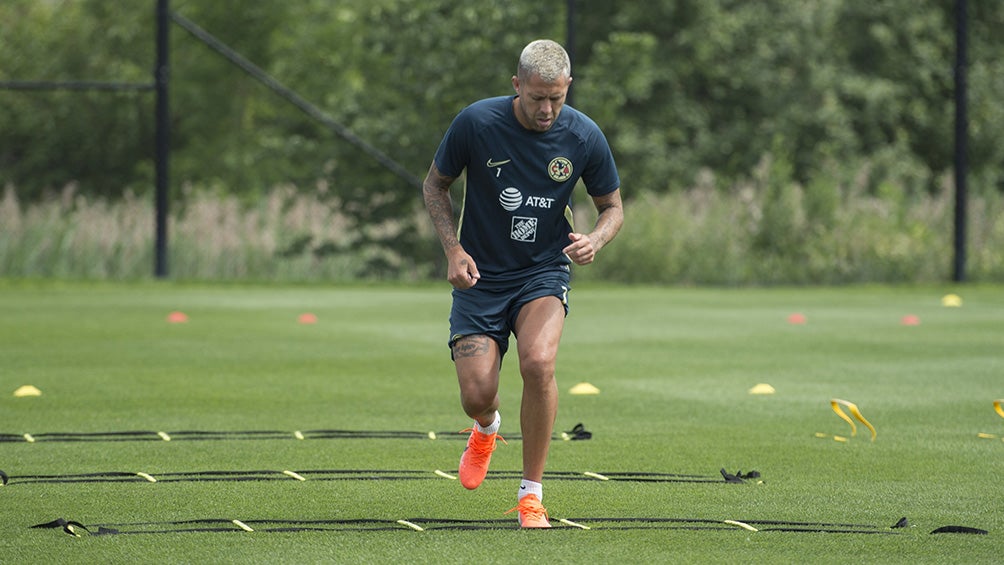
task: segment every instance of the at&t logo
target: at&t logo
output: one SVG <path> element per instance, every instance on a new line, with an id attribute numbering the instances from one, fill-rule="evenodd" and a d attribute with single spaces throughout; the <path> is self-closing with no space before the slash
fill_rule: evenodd
<path id="1" fill-rule="evenodd" d="M 523 197 L 520 191 L 512 186 L 508 188 L 504 189 L 500 195 L 499 200 L 501 205 L 506 211 L 511 212 L 516 210 L 523 204 Z"/>

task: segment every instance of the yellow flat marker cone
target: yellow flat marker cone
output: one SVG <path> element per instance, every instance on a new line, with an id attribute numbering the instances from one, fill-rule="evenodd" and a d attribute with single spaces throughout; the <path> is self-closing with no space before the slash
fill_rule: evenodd
<path id="1" fill-rule="evenodd" d="M 994 410 L 1002 417 L 1004 417 L 1004 408 L 1002 408 L 1002 403 L 1004 403 L 1004 399 L 993 400 Z"/>
<path id="2" fill-rule="evenodd" d="M 571 388 L 569 392 L 574 395 L 596 395 L 600 393 L 600 390 L 592 384 L 585 382 L 576 385 Z"/>
<path id="3" fill-rule="evenodd" d="M 942 305 L 945 307 L 962 307 L 962 299 L 958 295 L 954 294 L 947 294 L 942 297 Z"/>
<path id="4" fill-rule="evenodd" d="M 15 397 L 35 397 L 40 396 L 43 394 L 39 389 L 32 385 L 25 385 L 20 387 L 13 393 Z"/>
<path id="5" fill-rule="evenodd" d="M 764 383 L 759 383 L 747 391 L 752 395 L 768 395 L 773 394 L 777 391 L 771 385 Z"/>
<path id="6" fill-rule="evenodd" d="M 853 420 L 839 407 L 843 406 L 847 408 L 855 418 L 867 427 L 871 433 L 871 440 L 874 441 L 877 435 L 874 426 L 865 419 L 858 408 L 854 403 L 845 400 L 837 399 L 831 399 L 830 403 L 833 410 L 839 417 L 847 422 L 851 427 L 851 436 L 856 436 L 856 426 Z"/>

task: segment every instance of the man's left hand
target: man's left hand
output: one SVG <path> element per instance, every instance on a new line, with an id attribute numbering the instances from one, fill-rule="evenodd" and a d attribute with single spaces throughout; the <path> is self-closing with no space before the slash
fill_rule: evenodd
<path id="1" fill-rule="evenodd" d="M 588 235 L 576 233 L 569 233 L 569 239 L 573 242 L 564 248 L 563 251 L 576 265 L 585 265 L 593 262 L 597 251 Z"/>

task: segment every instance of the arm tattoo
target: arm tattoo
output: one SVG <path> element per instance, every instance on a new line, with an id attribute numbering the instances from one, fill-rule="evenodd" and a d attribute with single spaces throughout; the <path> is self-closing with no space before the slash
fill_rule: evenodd
<path id="1" fill-rule="evenodd" d="M 620 229 L 623 222 L 623 207 L 618 190 L 608 196 L 604 197 L 595 198 L 594 201 L 598 214 L 596 224 L 592 235 L 596 237 L 600 248 L 615 237 Z"/>
<path id="2" fill-rule="evenodd" d="M 426 208 L 445 251 L 459 244 L 456 234 L 456 226 L 453 216 L 453 207 L 450 199 L 449 188 L 456 178 L 441 176 L 433 165 L 430 169 L 429 174 L 423 184 L 423 196 Z"/>

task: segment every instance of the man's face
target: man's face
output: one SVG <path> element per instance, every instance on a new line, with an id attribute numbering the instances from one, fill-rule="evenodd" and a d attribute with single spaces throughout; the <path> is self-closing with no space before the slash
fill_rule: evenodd
<path id="1" fill-rule="evenodd" d="M 532 75 L 521 80 L 516 75 L 512 79 L 512 84 L 518 96 L 514 102 L 514 110 L 517 118 L 521 125 L 530 130 L 541 132 L 549 130 L 555 122 L 564 104 L 569 86 L 572 81 L 571 77 L 561 78 L 554 82 L 546 82 L 537 75 Z"/>

